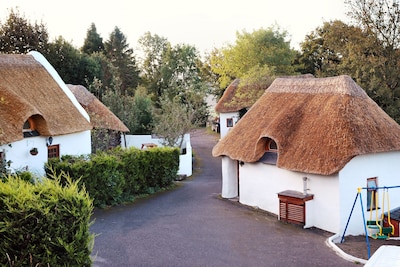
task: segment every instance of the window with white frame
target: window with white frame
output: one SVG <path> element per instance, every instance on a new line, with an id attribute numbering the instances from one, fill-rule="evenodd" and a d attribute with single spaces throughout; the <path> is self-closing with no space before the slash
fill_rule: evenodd
<path id="1" fill-rule="evenodd" d="M 377 177 L 372 177 L 374 178 L 368 178 L 367 181 L 367 210 L 370 211 L 375 210 L 377 207 L 378 199 L 377 188 L 378 186 Z"/>
<path id="2" fill-rule="evenodd" d="M 233 118 L 227 118 L 226 123 L 227 127 L 233 127 L 234 126 L 233 122 Z"/>

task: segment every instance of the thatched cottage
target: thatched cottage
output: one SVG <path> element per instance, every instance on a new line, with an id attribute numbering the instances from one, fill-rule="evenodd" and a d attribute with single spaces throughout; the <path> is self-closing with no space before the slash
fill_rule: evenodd
<path id="1" fill-rule="evenodd" d="M 0 156 L 3 162 L 7 162 L 11 170 L 28 170 L 38 174 L 44 174 L 44 164 L 50 157 L 59 157 L 66 154 L 73 155 L 87 154 L 91 153 L 91 141 L 90 132 L 91 126 L 89 117 L 54 69 L 40 53 L 31 51 L 28 55 L 0 54 Z"/>
<path id="2" fill-rule="evenodd" d="M 368 179 L 373 179 L 380 186 L 391 186 L 400 185 L 400 126 L 392 119 L 348 76 L 326 78 L 278 78 L 272 84 L 236 125 L 213 148 L 213 156 L 222 158 L 223 180 L 222 196 L 226 198 L 238 197 L 241 203 L 257 207 L 277 215 L 282 220 L 300 223 L 307 227 L 314 226 L 335 233 L 343 233 L 358 187 L 366 187 Z M 361 211 L 355 210 L 353 214 L 346 234 L 364 234 L 363 222 Z M 400 206 L 400 194 L 391 194 L 391 207 Z M 365 191 L 363 195 L 364 204 L 368 202 Z"/>
<path id="3" fill-rule="evenodd" d="M 104 150 L 121 145 L 126 147 L 125 134 L 130 131 L 125 124 L 98 99 L 82 85 L 73 85 L 69 84 L 67 85 L 83 108 L 84 108 L 89 115 L 91 124 L 93 128 L 92 133 L 92 151 L 94 152 L 99 149 Z M 121 143 L 121 133 L 124 138 Z"/>
<path id="4" fill-rule="evenodd" d="M 258 99 L 261 96 L 271 83 L 270 78 L 267 78 L 268 81 L 264 81 L 263 83 L 259 83 L 250 85 L 243 81 L 236 79 L 225 89 L 224 93 L 220 99 L 215 107 L 215 111 L 219 113 L 220 133 L 221 137 L 225 136 L 233 127 L 239 120 L 247 111 Z"/>

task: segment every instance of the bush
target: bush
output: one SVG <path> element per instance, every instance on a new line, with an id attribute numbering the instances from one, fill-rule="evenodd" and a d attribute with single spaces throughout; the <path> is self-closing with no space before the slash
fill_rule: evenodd
<path id="1" fill-rule="evenodd" d="M 99 152 L 90 156 L 90 158 L 66 156 L 61 159 L 51 160 L 45 166 L 46 173 L 51 174 L 53 170 L 56 173 L 68 173 L 72 180 L 80 180 L 79 185 L 84 186 L 89 194 L 94 200 L 95 207 L 101 207 L 119 204 L 125 201 L 129 201 L 137 195 L 152 193 L 171 185 L 178 172 L 179 166 L 179 149 L 175 148 L 156 148 L 145 150 L 140 150 L 136 148 L 125 149 L 117 148 L 106 152 Z"/>
<path id="2" fill-rule="evenodd" d="M 23 180 L 16 176 L 10 176 L 4 181 L 0 181 L 0 266 L 91 266 L 91 253 L 94 237 L 89 231 L 90 223 L 90 217 L 93 211 L 92 201 L 84 189 L 79 189 L 77 182 L 73 182 L 66 175 L 55 177 L 51 180 L 44 177 L 43 181 L 34 184 Z M 65 186 L 60 186 L 59 180 L 65 179 Z"/>

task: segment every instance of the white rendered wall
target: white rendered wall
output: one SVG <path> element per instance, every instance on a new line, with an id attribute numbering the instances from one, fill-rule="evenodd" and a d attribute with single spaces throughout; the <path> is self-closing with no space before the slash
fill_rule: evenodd
<path id="1" fill-rule="evenodd" d="M 239 118 L 239 116 L 238 112 L 232 112 L 228 113 L 220 113 L 220 135 L 222 139 L 229 131 L 232 127 L 227 127 L 227 119 L 232 118 L 233 122 L 233 126 L 234 125 L 238 122 Z"/>
<path id="2" fill-rule="evenodd" d="M 222 192 L 221 196 L 224 198 L 233 198 L 238 196 L 238 164 L 236 160 L 233 160 L 228 157 L 224 156 L 223 156 L 221 161 L 222 163 Z"/>
<path id="3" fill-rule="evenodd" d="M 303 177 L 307 177 L 307 194 L 314 194 L 314 199 L 306 202 L 306 222 L 305 227 L 310 227 L 314 226 L 328 231 L 335 232 L 339 230 L 339 214 L 337 211 L 339 206 L 338 193 L 338 176 L 321 176 L 289 171 L 278 168 L 274 165 L 259 163 L 246 163 L 239 168 L 240 176 L 240 185 L 239 189 L 240 195 L 240 202 L 246 205 L 257 207 L 277 215 L 279 215 L 279 204 L 278 193 L 287 190 L 291 190 L 303 192 Z"/>
<path id="4" fill-rule="evenodd" d="M 178 174 L 181 175 L 185 175 L 189 177 L 192 175 L 192 160 L 193 162 L 192 155 L 192 147 L 190 141 L 191 140 L 187 141 L 186 142 L 186 154 L 181 154 L 179 158 L 179 167 Z"/>
<path id="5" fill-rule="evenodd" d="M 340 205 L 341 215 L 340 213 L 341 228 L 338 233 L 342 234 L 347 221 L 356 196 L 358 187 L 366 187 L 367 178 L 378 177 L 378 186 L 400 186 L 400 152 L 386 152 L 359 156 L 354 158 L 339 172 L 340 182 L 341 201 Z M 351 235 L 364 234 L 364 226 L 361 209 L 360 199 L 358 198 L 345 235 Z M 390 205 L 390 209 L 394 209 L 400 206 L 400 188 L 389 189 Z M 365 215 L 365 219 L 368 220 L 370 215 L 366 210 L 367 200 L 367 194 L 366 190 L 362 190 L 361 194 Z M 379 206 L 382 207 L 382 191 L 379 191 Z M 384 212 L 387 212 L 387 202 L 385 202 Z M 373 212 L 373 220 L 375 220 L 375 212 Z"/>
<path id="6" fill-rule="evenodd" d="M 39 176 L 43 176 L 45 174 L 44 169 L 44 165 L 48 159 L 48 155 L 46 142 L 47 138 L 42 136 L 35 137 L 31 137 L 12 143 L 9 145 L 4 145 L 0 146 L 0 151 L 5 153 L 6 161 L 12 161 L 11 166 L 10 165 L 12 171 L 27 170 Z M 60 156 L 65 155 L 85 155 L 91 153 L 91 138 L 90 131 L 85 131 L 83 132 L 76 133 L 60 136 L 53 136 L 53 140 L 52 145 L 60 144 Z M 32 156 L 29 151 L 36 146 L 39 152 L 36 156 Z"/>
<path id="7" fill-rule="evenodd" d="M 240 202 L 246 205 L 255 206 L 275 214 L 279 215 L 279 200 L 277 194 L 282 191 L 291 190 L 303 192 L 303 177 L 307 177 L 307 194 L 314 194 L 314 199 L 306 202 L 306 227 L 314 226 L 321 229 L 335 233 L 343 234 L 353 204 L 356 196 L 358 187 L 365 187 L 367 178 L 378 177 L 378 186 L 400 186 L 400 152 L 387 152 L 354 157 L 337 175 L 323 176 L 296 172 L 280 169 L 275 166 L 261 163 L 247 163 L 239 167 L 240 177 Z M 358 198 L 345 235 L 364 235 L 364 226 L 359 198 Z M 390 209 L 400 208 L 400 188 L 389 189 L 390 203 Z M 361 193 L 366 220 L 371 215 L 366 210 L 367 199 L 366 190 Z M 380 203 L 382 203 L 382 193 L 380 193 Z M 387 201 L 384 208 L 387 213 Z"/>

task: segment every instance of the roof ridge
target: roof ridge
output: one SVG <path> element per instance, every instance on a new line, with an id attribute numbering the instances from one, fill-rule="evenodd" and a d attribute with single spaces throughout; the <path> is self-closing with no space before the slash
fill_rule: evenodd
<path id="1" fill-rule="evenodd" d="M 294 93 L 317 94 L 329 94 L 348 95 L 354 97 L 368 98 L 366 93 L 350 76 L 346 75 L 342 75 L 338 76 L 321 78 L 300 78 L 296 77 L 284 78 L 279 78 L 275 79 L 271 86 L 267 90 L 268 92 L 285 93 Z"/>

